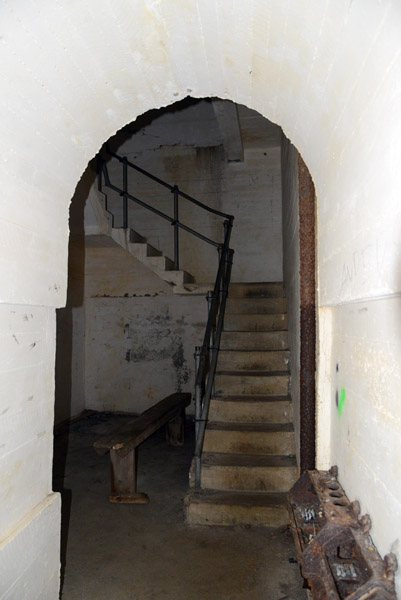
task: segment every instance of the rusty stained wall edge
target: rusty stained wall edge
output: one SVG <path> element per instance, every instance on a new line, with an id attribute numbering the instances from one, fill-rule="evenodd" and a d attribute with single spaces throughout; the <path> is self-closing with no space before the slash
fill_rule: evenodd
<path id="1" fill-rule="evenodd" d="M 315 382 L 316 360 L 316 340 L 315 273 L 315 188 L 309 171 L 300 155 L 298 155 L 299 207 L 300 270 L 300 335 L 301 339 L 300 358 L 300 466 L 301 472 L 307 469 L 314 469 L 316 457 L 315 442 Z"/>

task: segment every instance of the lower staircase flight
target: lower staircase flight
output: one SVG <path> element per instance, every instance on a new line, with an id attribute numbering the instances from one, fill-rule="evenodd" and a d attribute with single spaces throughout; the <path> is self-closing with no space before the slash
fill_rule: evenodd
<path id="1" fill-rule="evenodd" d="M 195 525 L 237 525 L 280 526 L 289 522 L 286 506 L 286 493 L 299 477 L 295 454 L 295 442 L 292 406 L 289 390 L 290 378 L 287 321 L 287 304 L 282 283 L 230 284 L 214 386 L 204 436 L 201 458 L 200 489 L 194 489 L 195 469 L 193 464 L 190 473 L 190 490 L 185 500 L 187 524 Z"/>

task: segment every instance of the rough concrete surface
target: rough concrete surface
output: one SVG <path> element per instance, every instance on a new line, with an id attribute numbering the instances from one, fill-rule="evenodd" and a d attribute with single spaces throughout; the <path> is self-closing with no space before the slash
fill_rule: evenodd
<path id="1" fill-rule="evenodd" d="M 288 561 L 296 555 L 290 532 L 286 529 L 226 527 L 189 527 L 184 524 L 183 500 L 188 486 L 188 474 L 193 448 L 193 426 L 188 422 L 186 429 L 186 441 L 183 448 L 169 447 L 165 441 L 164 429 L 160 430 L 139 447 L 138 490 L 150 494 L 150 504 L 132 506 L 111 504 L 108 500 L 109 486 L 109 457 L 98 457 L 92 446 L 96 437 L 116 427 L 128 417 L 107 413 L 96 413 L 58 432 L 55 439 L 55 489 L 61 490 L 63 501 L 62 566 L 62 600 L 148 600 L 152 599 L 197 600 L 207 599 L 232 600 L 275 600 L 290 598 L 302 600 L 306 598 L 298 565 Z"/>

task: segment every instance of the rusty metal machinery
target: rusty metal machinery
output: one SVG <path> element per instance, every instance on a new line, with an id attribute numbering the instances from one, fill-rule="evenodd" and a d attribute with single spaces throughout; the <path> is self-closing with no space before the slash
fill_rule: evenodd
<path id="1" fill-rule="evenodd" d="M 370 520 L 367 515 L 360 517 L 359 502 L 349 502 L 337 479 L 337 468 L 333 467 L 328 471 L 306 471 L 295 484 L 288 494 L 288 505 L 291 527 L 297 549 L 298 558 L 304 578 L 308 581 L 312 594 L 313 600 L 396 600 L 394 581 L 394 574 L 397 567 L 395 555 L 387 554 L 382 560 L 370 537 Z"/>

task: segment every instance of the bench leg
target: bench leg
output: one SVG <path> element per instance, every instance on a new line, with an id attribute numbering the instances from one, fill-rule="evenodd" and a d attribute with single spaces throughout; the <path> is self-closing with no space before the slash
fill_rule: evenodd
<path id="1" fill-rule="evenodd" d="M 183 409 L 179 415 L 178 415 L 166 424 L 166 437 L 168 445 L 177 446 L 182 446 L 184 443 L 185 416 L 185 409 Z"/>
<path id="2" fill-rule="evenodd" d="M 133 503 L 144 504 L 149 502 L 149 497 L 145 494 L 136 492 L 136 463 L 137 453 L 135 448 L 125 456 L 122 457 L 119 452 L 112 449 L 110 451 L 111 481 L 111 492 L 108 500 L 114 503 Z"/>

